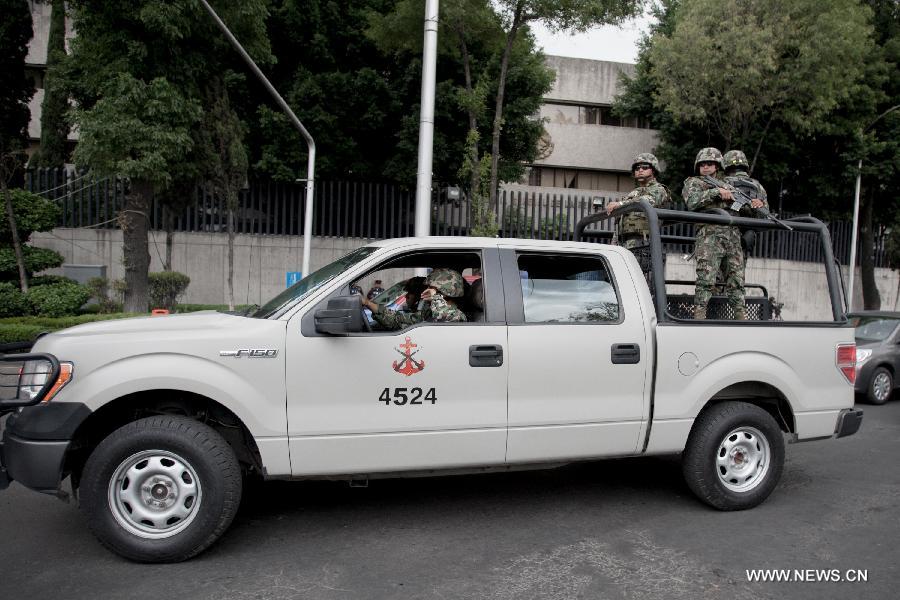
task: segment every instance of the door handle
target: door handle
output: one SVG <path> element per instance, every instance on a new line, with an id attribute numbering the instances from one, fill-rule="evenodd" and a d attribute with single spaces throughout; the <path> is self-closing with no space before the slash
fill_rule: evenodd
<path id="1" fill-rule="evenodd" d="M 613 344 L 611 347 L 611 360 L 612 364 L 636 364 L 640 362 L 640 348 L 638 344 L 628 343 L 623 344 Z"/>
<path id="2" fill-rule="evenodd" d="M 469 365 L 473 367 L 500 367 L 503 363 L 503 350 L 501 345 L 473 345 L 469 347 Z"/>

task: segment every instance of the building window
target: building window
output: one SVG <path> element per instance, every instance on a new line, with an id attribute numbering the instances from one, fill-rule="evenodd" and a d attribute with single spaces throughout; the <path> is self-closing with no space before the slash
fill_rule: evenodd
<path id="1" fill-rule="evenodd" d="M 600 124 L 601 108 L 592 106 L 579 106 L 579 124 Z"/>
<path id="2" fill-rule="evenodd" d="M 549 117 L 551 122 L 562 124 L 582 124 L 649 129 L 650 127 L 649 119 L 645 117 L 623 117 L 613 116 L 611 106 L 562 104 L 546 103 L 544 113 Z"/>

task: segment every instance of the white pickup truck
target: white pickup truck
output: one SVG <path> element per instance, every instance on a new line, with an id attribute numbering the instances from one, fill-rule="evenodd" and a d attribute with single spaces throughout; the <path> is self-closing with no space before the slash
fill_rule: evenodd
<path id="1" fill-rule="evenodd" d="M 785 438 L 800 441 L 846 436 L 857 431 L 863 413 L 854 409 L 855 337 L 839 306 L 830 322 L 681 321 L 666 314 L 664 299 L 653 299 L 634 255 L 619 247 L 592 243 L 506 239 L 432 237 L 381 241 L 358 249 L 315 272 L 250 314 L 201 313 L 90 323 L 41 337 L 28 355 L 5 355 L 6 366 L 21 366 L 15 397 L 0 404 L 9 413 L 0 450 L 0 489 L 13 480 L 38 491 L 57 494 L 69 476 L 91 530 L 108 549 L 136 561 L 180 561 L 202 552 L 228 529 L 240 503 L 243 477 L 256 474 L 268 479 L 323 478 L 357 480 L 547 466 L 600 458 L 681 453 L 686 483 L 701 500 L 721 510 L 747 509 L 761 503 L 779 483 L 785 455 Z M 453 268 L 472 280 L 480 277 L 484 295 L 464 305 L 468 322 L 420 324 L 385 332 L 369 325 L 351 288 L 357 281 L 410 276 L 422 268 Z M 653 236 L 655 260 L 659 260 L 660 238 Z"/>

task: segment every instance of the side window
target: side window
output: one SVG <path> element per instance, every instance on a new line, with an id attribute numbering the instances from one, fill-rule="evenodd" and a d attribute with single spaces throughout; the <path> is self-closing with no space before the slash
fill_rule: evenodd
<path id="1" fill-rule="evenodd" d="M 616 293 L 604 261 L 600 258 L 574 255 L 541 255 L 523 254 L 518 256 L 518 264 L 521 280 L 524 308 L 525 323 L 595 323 L 619 321 L 621 311 Z"/>
<path id="2" fill-rule="evenodd" d="M 370 271 L 353 283 L 352 292 L 365 295 L 378 309 L 376 314 L 369 308 L 363 308 L 372 332 L 397 330 L 421 323 L 440 322 L 454 323 L 483 321 L 482 264 L 480 253 L 471 251 L 434 251 L 409 254 L 394 258 Z M 422 298 L 422 293 L 427 287 L 427 275 L 436 269 L 446 272 L 451 270 L 456 277 L 444 277 L 438 280 L 435 291 L 443 296 L 444 305 L 440 313 L 431 312 L 431 302 Z"/>

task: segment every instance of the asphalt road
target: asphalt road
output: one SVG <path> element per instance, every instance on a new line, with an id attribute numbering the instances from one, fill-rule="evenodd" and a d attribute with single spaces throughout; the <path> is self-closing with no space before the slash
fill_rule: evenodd
<path id="1" fill-rule="evenodd" d="M 846 439 L 789 445 L 783 480 L 767 502 L 751 511 L 720 513 L 697 502 L 682 481 L 676 458 L 642 458 L 578 464 L 556 470 L 427 479 L 375 481 L 365 490 L 334 482 L 268 483 L 250 491 L 233 526 L 217 544 L 195 560 L 175 565 L 139 565 L 114 556 L 94 541 L 76 507 L 14 485 L 0 494 L 0 598 L 281 599 L 407 599 L 626 599 L 897 598 L 900 527 L 895 504 L 900 497 L 900 401 L 881 407 L 862 406 L 866 412 L 861 432 Z M 865 570 L 867 582 L 747 582 L 747 569 L 776 569 Z"/>

